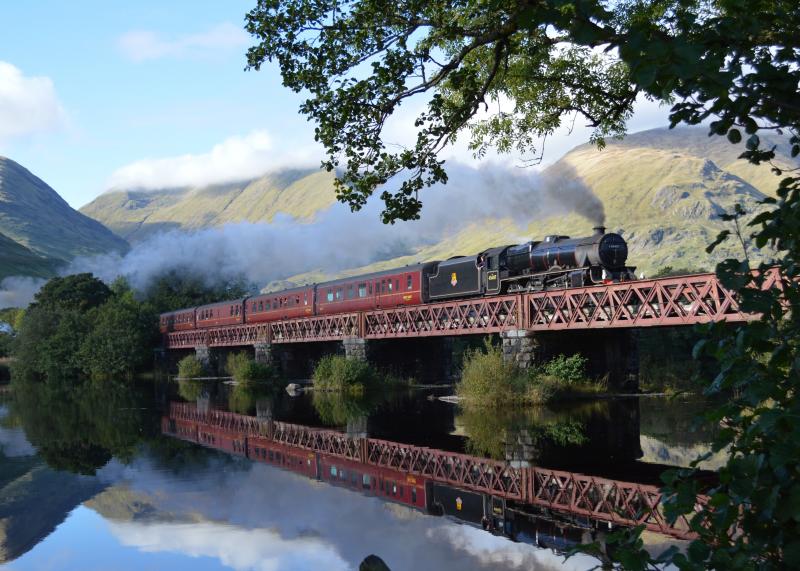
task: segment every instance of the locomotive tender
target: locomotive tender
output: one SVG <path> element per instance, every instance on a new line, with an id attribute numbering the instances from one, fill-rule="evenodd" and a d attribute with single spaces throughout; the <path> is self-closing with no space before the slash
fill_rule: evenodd
<path id="1" fill-rule="evenodd" d="M 557 235 L 546 236 L 543 240 L 492 248 L 471 256 L 457 256 L 444 261 L 428 262 L 269 293 L 165 313 L 160 316 L 161 333 L 250 323 L 267 322 L 307 316 L 325 315 L 422 304 L 439 301 L 618 282 L 635 279 L 634 268 L 626 266 L 628 251 L 626 241 L 617 233 L 606 233 L 604 226 L 597 226 L 593 235 L 579 238 Z"/>

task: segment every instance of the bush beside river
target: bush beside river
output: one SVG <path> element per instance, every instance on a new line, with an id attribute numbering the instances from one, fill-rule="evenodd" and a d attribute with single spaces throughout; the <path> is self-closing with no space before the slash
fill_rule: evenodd
<path id="1" fill-rule="evenodd" d="M 542 366 L 526 371 L 513 363 L 505 362 L 501 348 L 486 343 L 483 348 L 469 351 L 465 356 L 462 377 L 456 388 L 456 393 L 467 406 L 482 406 L 497 407 L 509 404 L 537 404 L 547 402 L 554 399 L 596 394 L 604 391 L 606 387 L 603 382 L 594 382 L 587 379 L 585 373 L 586 359 L 580 355 L 566 356 L 560 355 Z"/>

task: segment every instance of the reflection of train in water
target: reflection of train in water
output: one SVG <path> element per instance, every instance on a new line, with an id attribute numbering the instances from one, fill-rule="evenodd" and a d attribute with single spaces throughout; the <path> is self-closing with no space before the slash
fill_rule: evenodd
<path id="1" fill-rule="evenodd" d="M 572 516 L 431 480 L 396 469 L 372 465 L 319 452 L 310 451 L 238 430 L 231 430 L 184 418 L 164 417 L 162 421 L 162 433 L 296 473 L 302 476 L 406 506 L 432 515 L 449 517 L 459 522 L 478 526 L 496 535 L 502 535 L 513 540 L 562 551 L 583 543 L 598 542 L 602 545 L 605 532 L 611 528 L 610 524 L 576 516 Z"/>
<path id="2" fill-rule="evenodd" d="M 444 261 L 433 261 L 274 292 L 237 300 L 223 301 L 193 308 L 187 308 L 160 314 L 161 333 L 245 324 L 253 324 L 295 318 L 401 307 L 443 301 L 626 281 L 635 279 L 633 268 L 626 266 L 628 251 L 626 242 L 619 234 L 606 232 L 600 225 L 591 236 L 576 238 L 559 235 L 546 236 L 543 240 L 492 248 L 471 256 L 456 256 Z"/>

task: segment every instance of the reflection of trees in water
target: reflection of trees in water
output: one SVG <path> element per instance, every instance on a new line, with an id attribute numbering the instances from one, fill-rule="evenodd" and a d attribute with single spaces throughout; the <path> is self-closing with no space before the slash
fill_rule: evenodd
<path id="1" fill-rule="evenodd" d="M 381 399 L 369 391 L 361 395 L 353 395 L 336 392 L 330 392 L 314 391 L 312 397 L 312 403 L 323 424 L 330 426 L 343 426 L 357 422 L 366 417 L 377 407 Z"/>
<path id="2" fill-rule="evenodd" d="M 542 406 L 524 408 L 494 409 L 490 411 L 483 408 L 473 407 L 462 407 L 456 418 L 456 423 L 462 426 L 467 436 L 466 448 L 469 453 L 501 460 L 509 459 L 530 461 L 537 458 L 545 441 L 551 441 L 560 446 L 579 445 L 585 443 L 584 424 L 578 414 L 559 413 Z"/>
<path id="3" fill-rule="evenodd" d="M 46 382 L 19 382 L 14 385 L 15 393 L 14 408 L 28 439 L 38 450 L 40 456 L 53 468 L 84 474 L 93 474 L 114 456 L 125 462 L 130 461 L 143 439 L 156 433 L 158 423 L 152 408 L 146 407 L 142 395 L 128 385 L 112 381 L 102 382 L 61 380 Z"/>
<path id="4" fill-rule="evenodd" d="M 254 381 L 238 382 L 231 386 L 228 393 L 228 409 L 233 412 L 245 415 L 252 415 L 265 416 L 266 412 L 272 409 L 272 401 L 278 390 L 275 386 L 269 383 Z"/>
<path id="5" fill-rule="evenodd" d="M 208 396 L 208 389 L 206 384 L 204 381 L 192 379 L 182 379 L 178 381 L 178 393 L 180 397 L 189 402 L 195 402 L 199 398 Z"/>
<path id="6" fill-rule="evenodd" d="M 488 410 L 481 408 L 461 407 L 455 422 L 461 426 L 467 437 L 466 448 L 468 452 L 497 459 L 521 461 L 527 462 L 548 459 L 553 455 L 563 461 L 567 456 L 564 452 L 581 452 L 572 456 L 577 459 L 587 459 L 594 457 L 605 460 L 609 458 L 635 459 L 640 456 L 638 424 L 638 409 L 634 400 L 623 401 L 598 400 L 549 406 L 521 407 Z"/>

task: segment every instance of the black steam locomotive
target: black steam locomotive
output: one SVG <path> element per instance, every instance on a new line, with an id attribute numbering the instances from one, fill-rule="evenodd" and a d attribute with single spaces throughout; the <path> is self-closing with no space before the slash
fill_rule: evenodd
<path id="1" fill-rule="evenodd" d="M 472 295 L 492 295 L 521 292 L 526 292 L 625 281 L 635 279 L 634 268 L 625 266 L 628 251 L 626 241 L 617 233 L 606 233 L 604 226 L 594 227 L 595 233 L 591 236 L 579 238 L 557 235 L 546 236 L 542 241 L 532 241 L 517 245 L 508 245 L 489 249 L 473 256 L 458 256 L 438 263 L 435 273 L 429 276 L 429 299 L 433 300 L 466 297 Z"/>

